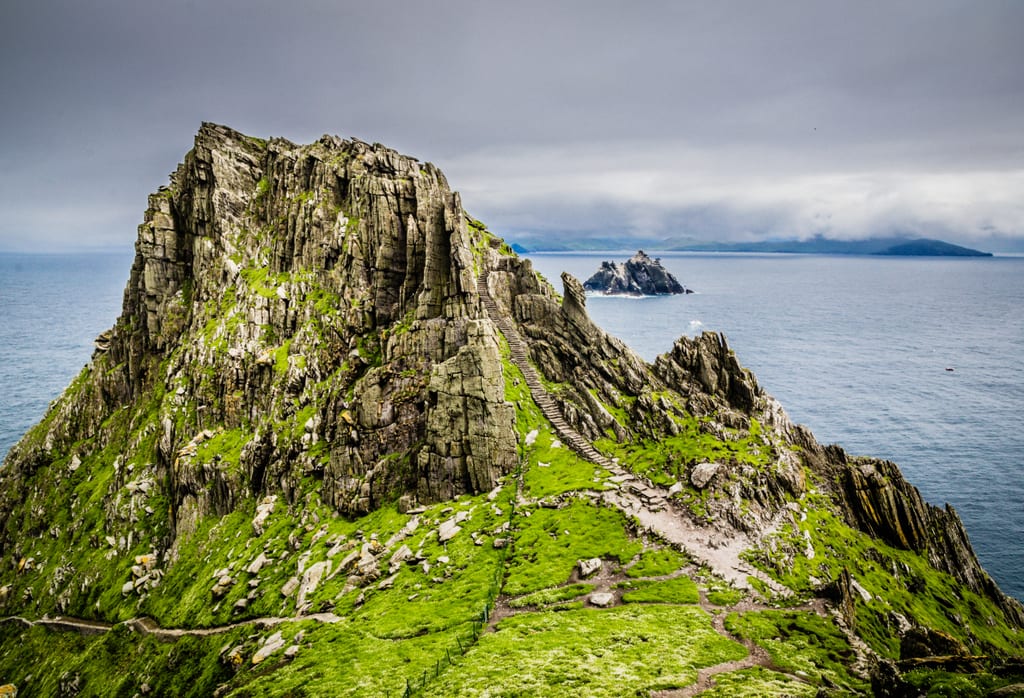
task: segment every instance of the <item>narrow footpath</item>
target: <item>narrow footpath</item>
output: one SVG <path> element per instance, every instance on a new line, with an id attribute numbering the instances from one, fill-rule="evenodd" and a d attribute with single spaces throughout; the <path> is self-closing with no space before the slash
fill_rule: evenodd
<path id="1" fill-rule="evenodd" d="M 30 628 L 37 626 L 59 630 L 77 632 L 83 635 L 94 635 L 107 633 L 119 625 L 124 625 L 133 631 L 142 635 L 150 635 L 163 640 L 175 640 L 185 636 L 201 637 L 225 633 L 238 628 L 252 626 L 260 628 L 267 628 L 284 623 L 293 622 L 312 621 L 324 623 L 334 623 L 343 619 L 332 613 L 318 613 L 309 615 L 281 617 L 264 617 L 245 620 L 226 625 L 207 628 L 184 629 L 180 628 L 162 628 L 153 619 L 146 617 L 139 617 L 116 623 L 111 623 L 61 616 L 31 620 L 18 616 L 0 618 L 0 624 L 9 623 L 17 623 Z"/>
<path id="2" fill-rule="evenodd" d="M 668 490 L 635 475 L 602 454 L 585 438 L 566 422 L 558 406 L 545 387 L 530 360 L 527 345 L 511 321 L 509 313 L 502 313 L 490 292 L 488 280 L 489 272 L 485 271 L 478 277 L 477 288 L 486 312 L 502 333 L 509 345 L 512 361 L 522 373 L 536 403 L 551 424 L 560 440 L 585 459 L 607 469 L 616 488 L 602 493 L 601 499 L 637 519 L 643 527 L 662 538 L 685 549 L 698 563 L 702 563 L 731 584 L 746 591 L 755 591 L 749 578 L 755 578 L 775 595 L 790 596 L 791 591 L 742 559 L 739 554 L 753 545 L 744 533 L 736 531 L 725 532 L 702 526 L 684 511 L 672 505 Z"/>

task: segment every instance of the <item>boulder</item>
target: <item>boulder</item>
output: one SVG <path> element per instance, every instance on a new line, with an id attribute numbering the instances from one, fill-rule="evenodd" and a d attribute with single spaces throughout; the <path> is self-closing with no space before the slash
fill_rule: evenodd
<path id="1" fill-rule="evenodd" d="M 296 602 L 297 607 L 302 607 L 305 603 L 307 598 L 310 594 L 314 593 L 322 578 L 330 573 L 331 567 L 331 561 L 322 561 L 314 564 L 305 570 L 301 583 L 299 587 Z"/>
<path id="2" fill-rule="evenodd" d="M 691 484 L 698 489 L 703 489 L 723 470 L 725 466 L 719 463 L 707 462 L 703 462 L 696 465 L 692 470 L 690 476 Z"/>
<path id="3" fill-rule="evenodd" d="M 961 641 L 942 631 L 924 627 L 914 627 L 903 634 L 900 640 L 900 660 L 928 658 L 932 657 L 965 657 L 971 655 Z"/>
<path id="4" fill-rule="evenodd" d="M 280 631 L 278 631 L 266 639 L 254 654 L 251 660 L 253 665 L 259 664 L 285 645 L 285 642 Z"/>
<path id="5" fill-rule="evenodd" d="M 580 578 L 587 578 L 598 572 L 602 566 L 602 561 L 598 557 L 586 560 L 581 560 L 577 562 Z"/>
<path id="6" fill-rule="evenodd" d="M 454 517 L 444 521 L 439 527 L 438 532 L 438 539 L 442 543 L 452 539 L 462 528 L 456 523 L 456 519 Z"/>

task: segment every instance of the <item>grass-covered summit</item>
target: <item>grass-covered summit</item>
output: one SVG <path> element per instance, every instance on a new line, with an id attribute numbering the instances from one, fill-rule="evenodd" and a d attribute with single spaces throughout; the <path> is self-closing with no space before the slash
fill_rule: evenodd
<path id="1" fill-rule="evenodd" d="M 955 511 L 928 506 L 892 464 L 821 446 L 762 389 L 718 334 L 681 340 L 650 365 L 590 322 L 580 281 L 564 275 L 561 295 L 464 209 L 437 169 L 380 146 L 326 136 L 310 146 L 253 138 L 207 123 L 167 187 L 150 196 L 119 320 L 98 342 L 94 358 L 0 467 L 0 683 L 11 682 L 22 695 L 537 695 L 796 695 L 987 691 L 1019 680 L 1023 613 L 981 570 Z"/>

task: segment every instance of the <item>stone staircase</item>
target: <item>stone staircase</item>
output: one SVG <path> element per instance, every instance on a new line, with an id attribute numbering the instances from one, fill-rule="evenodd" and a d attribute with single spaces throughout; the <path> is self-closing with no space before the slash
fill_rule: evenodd
<path id="1" fill-rule="evenodd" d="M 501 313 L 489 290 L 487 277 L 489 273 L 485 271 L 478 279 L 477 288 L 485 309 L 490 319 L 496 323 L 509 344 L 512 362 L 520 369 L 536 403 L 545 417 L 552 425 L 560 440 L 585 459 L 614 471 L 621 472 L 613 462 L 602 454 L 586 439 L 565 421 L 563 414 L 541 381 L 538 373 L 530 362 L 527 346 L 507 315 Z"/>

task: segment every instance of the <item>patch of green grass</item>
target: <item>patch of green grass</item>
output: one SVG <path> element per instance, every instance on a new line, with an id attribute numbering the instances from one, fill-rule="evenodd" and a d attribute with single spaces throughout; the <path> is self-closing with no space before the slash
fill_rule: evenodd
<path id="1" fill-rule="evenodd" d="M 26 628 L 5 623 L 0 634 L 0 680 L 16 684 L 20 695 L 54 696 L 73 694 L 70 689 L 61 690 L 62 683 L 67 687 L 77 681 L 76 696 L 128 696 L 140 694 L 142 685 L 148 684 L 151 695 L 212 695 L 218 684 L 231 678 L 231 671 L 217 659 L 223 643 L 238 642 L 246 631 L 234 631 L 206 638 L 188 637 L 172 643 L 162 642 L 151 636 L 139 636 L 121 625 L 101 636 L 83 636 L 73 632 L 50 631 L 40 627 Z"/>
<path id="2" fill-rule="evenodd" d="M 726 628 L 738 636 L 755 642 L 766 650 L 779 668 L 791 672 L 801 671 L 816 685 L 836 686 L 849 691 L 866 691 L 868 687 L 864 681 L 850 673 L 847 667 L 855 656 L 847 640 L 831 621 L 809 612 L 760 611 L 739 614 L 733 613 L 726 618 Z"/>
<path id="3" fill-rule="evenodd" d="M 235 466 L 239 464 L 241 449 L 252 435 L 242 429 L 232 429 L 217 433 L 211 438 L 198 445 L 197 450 L 197 458 L 203 462 L 220 461 Z"/>
<path id="4" fill-rule="evenodd" d="M 745 657 L 746 648 L 715 633 L 708 615 L 695 606 L 657 607 L 628 606 L 604 610 L 590 609 L 518 614 L 499 622 L 496 632 L 483 634 L 477 644 L 455 666 L 442 673 L 438 680 L 429 682 L 423 696 L 495 696 L 586 696 L 596 698 L 630 695 L 646 695 L 651 691 L 684 687 L 696 681 L 698 668 Z"/>
<path id="5" fill-rule="evenodd" d="M 914 623 L 944 631 L 961 640 L 976 652 L 1019 656 L 1024 649 L 1024 640 L 1012 630 L 1003 613 L 992 601 L 967 589 L 948 574 L 935 570 L 924 555 L 895 548 L 850 527 L 834 512 L 827 497 L 810 493 L 799 501 L 807 516 L 795 526 L 784 525 L 768 546 L 748 554 L 748 560 L 798 593 L 811 594 L 817 586 L 837 578 L 845 567 L 859 584 L 872 595 L 870 602 L 855 596 L 857 631 L 877 652 L 892 658 L 898 658 L 899 645 L 888 619 L 893 612 L 903 615 Z M 807 535 L 815 552 L 813 558 L 806 555 Z"/>
<path id="6" fill-rule="evenodd" d="M 622 588 L 629 589 L 622 597 L 623 601 L 629 603 L 657 603 L 680 604 L 695 604 L 699 602 L 699 594 L 697 586 L 689 577 L 680 576 L 666 580 L 646 582 L 644 581 L 626 582 L 622 584 Z"/>
<path id="7" fill-rule="evenodd" d="M 575 599 L 594 590 L 594 585 L 587 583 L 578 583 L 540 591 L 510 600 L 508 605 L 513 608 L 521 608 L 533 606 L 544 606 Z"/>
<path id="8" fill-rule="evenodd" d="M 638 561 L 626 570 L 627 576 L 635 578 L 669 575 L 690 562 L 687 556 L 672 548 L 665 547 L 658 549 L 649 549 L 644 551 Z"/>
<path id="9" fill-rule="evenodd" d="M 633 558 L 643 547 L 627 533 L 625 517 L 616 509 L 599 507 L 582 500 L 574 500 L 566 507 L 558 510 L 542 508 L 531 510 L 529 516 L 518 516 L 515 543 L 516 554 L 509 563 L 505 592 L 511 595 L 524 594 L 565 583 L 569 579 L 577 560 L 595 558 L 612 559 L 624 564 Z"/>
<path id="10" fill-rule="evenodd" d="M 989 695 L 994 690 L 1011 683 L 1017 683 L 1021 677 L 1007 678 L 998 678 L 986 672 L 968 675 L 927 669 L 915 669 L 904 674 L 902 679 L 930 698 L 982 698 Z"/>
<path id="11" fill-rule="evenodd" d="M 706 591 L 707 600 L 712 604 L 719 606 L 732 606 L 739 602 L 744 596 L 741 591 L 732 587 L 716 587 Z"/>
<path id="12" fill-rule="evenodd" d="M 580 457 L 566 445 L 552 446 L 558 438 L 550 431 L 544 430 L 539 432 L 533 446 L 527 448 L 528 466 L 524 473 L 524 489 L 529 496 L 540 498 L 580 490 L 604 490 L 603 478 L 608 474 L 606 470 Z"/>
<path id="13" fill-rule="evenodd" d="M 818 688 L 783 674 L 759 666 L 747 669 L 719 674 L 714 677 L 714 686 L 700 694 L 703 698 L 762 698 L 766 696 L 785 696 L 789 698 L 812 698 L 818 694 Z"/>
<path id="14" fill-rule="evenodd" d="M 247 698 L 254 696 L 309 696 L 326 697 L 404 696 L 407 681 L 418 682 L 426 675 L 432 677 L 438 671 L 439 663 L 447 660 L 446 650 L 456 659 L 459 642 L 468 643 L 469 629 L 461 627 L 444 632 L 430 633 L 397 641 L 378 638 L 362 629 L 357 623 L 308 624 L 299 654 L 292 661 L 282 661 L 279 654 L 267 662 L 273 670 L 269 672 L 261 671 L 262 666 L 247 669 L 232 680 L 228 696 Z"/>
<path id="15" fill-rule="evenodd" d="M 704 461 L 743 464 L 762 469 L 771 463 L 771 448 L 763 435 L 760 423 L 751 419 L 751 428 L 745 432 L 733 429 L 725 430 L 729 438 L 723 439 L 705 430 L 704 426 L 711 418 L 698 418 L 680 410 L 670 414 L 681 433 L 656 440 L 647 439 L 632 443 L 620 444 L 609 438 L 600 439 L 596 444 L 601 450 L 620 459 L 620 463 L 634 472 L 647 477 L 657 484 L 670 485 L 676 482 L 687 483 L 690 466 Z"/>

